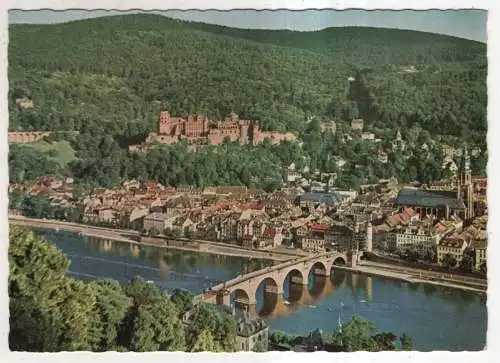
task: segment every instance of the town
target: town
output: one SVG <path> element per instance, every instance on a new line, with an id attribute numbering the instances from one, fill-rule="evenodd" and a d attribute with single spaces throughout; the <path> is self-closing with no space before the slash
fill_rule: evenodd
<path id="1" fill-rule="evenodd" d="M 372 252 L 405 259 L 445 265 L 451 268 L 467 264 L 467 271 L 486 271 L 487 178 L 472 176 L 468 152 L 464 150 L 462 164 L 455 180 L 441 180 L 422 185 L 401 185 L 394 179 L 382 180 L 377 184 L 361 186 L 360 190 L 339 190 L 329 184 L 330 176 L 316 172 L 306 181 L 293 164 L 282 167 L 283 185 L 279 190 L 268 193 L 261 189 L 238 186 L 219 186 L 201 188 L 164 186 L 154 181 L 125 180 L 119 188 L 97 188 L 82 196 L 74 197 L 72 179 L 59 180 L 54 177 L 44 177 L 19 184 L 12 183 L 9 187 L 11 198 L 11 215 L 24 213 L 28 216 L 43 217 L 36 214 L 36 202 L 22 203 L 32 196 L 43 197 L 49 202 L 42 212 L 48 217 L 86 224 L 136 230 L 145 235 L 162 237 L 196 239 L 222 242 L 256 250 L 299 249 L 308 253 L 318 253 L 333 249 L 343 251 L 350 249 Z"/>

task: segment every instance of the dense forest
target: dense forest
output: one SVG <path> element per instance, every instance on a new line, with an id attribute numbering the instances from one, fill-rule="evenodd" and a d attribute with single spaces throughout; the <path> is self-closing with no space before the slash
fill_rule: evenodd
<path id="1" fill-rule="evenodd" d="M 173 20 L 161 16 L 141 14 L 107 17 L 53 25 L 11 25 L 9 31 L 10 130 L 79 130 L 81 135 L 69 137 L 76 152 L 76 160 L 64 166 L 40 160 L 44 154 L 31 161 L 30 151 L 22 147 L 11 148 L 11 178 L 28 178 L 38 173 L 72 175 L 85 184 L 111 185 L 127 177 L 155 178 L 170 184 L 253 184 L 272 189 L 279 183 L 279 167 L 293 155 L 299 157 L 290 161 L 310 160 L 313 167 L 322 170 L 335 169 L 332 156 L 342 157 L 350 162 L 340 182 L 351 186 L 390 174 L 405 180 L 438 178 L 442 172 L 438 166 L 440 145 L 435 145 L 436 157 L 407 163 L 391 160 L 388 169 L 365 156 L 374 154 L 374 148 L 360 145 L 341 146 L 339 140 L 320 133 L 318 126 L 306 121 L 313 119 L 318 124 L 332 119 L 345 128 L 353 117 L 365 118 L 366 129 L 373 130 L 391 140 L 399 127 L 407 138 L 412 129 L 436 142 L 436 135 L 454 138 L 456 146 L 466 142 L 486 150 L 486 78 L 487 68 L 486 45 L 478 42 L 420 32 L 366 28 L 331 28 L 315 32 L 247 30 Z M 217 120 L 234 110 L 243 118 L 258 119 L 264 129 L 296 132 L 304 142 L 304 148 L 263 146 L 257 150 L 231 145 L 190 153 L 181 145 L 162 148 L 147 156 L 126 154 L 127 145 L 143 141 L 148 132 L 155 130 L 157 112 L 167 108 L 172 115 L 203 113 Z M 20 108 L 16 100 L 25 97 L 33 100 L 33 108 Z M 476 172 L 484 173 L 485 155 L 477 163 Z M 356 164 L 367 166 L 369 170 L 354 170 Z M 36 163 L 39 167 L 34 172 L 30 166 Z"/>
<path id="2" fill-rule="evenodd" d="M 89 281 L 76 280 L 68 276 L 70 262 L 64 254 L 50 243 L 30 230 L 16 226 L 9 226 L 9 277 L 8 281 L 10 322 L 9 344 L 10 350 L 35 352 L 82 351 L 102 352 L 107 351 L 143 351 L 234 352 L 237 332 L 236 320 L 232 315 L 222 312 L 209 304 L 193 305 L 193 294 L 184 290 L 175 289 L 167 293 L 137 276 L 124 285 L 113 279 L 104 279 Z M 359 317 L 355 316 L 332 335 L 332 340 L 344 342 L 338 349 L 344 351 L 365 350 L 374 351 L 398 349 L 397 338 L 393 333 L 377 332 L 373 324 Z M 412 350 L 411 338 L 404 333 L 400 338 L 402 349 Z M 183 324 L 183 316 L 188 310 L 192 312 L 191 324 Z M 273 339 L 278 342 L 291 338 L 282 334 L 274 334 Z"/>

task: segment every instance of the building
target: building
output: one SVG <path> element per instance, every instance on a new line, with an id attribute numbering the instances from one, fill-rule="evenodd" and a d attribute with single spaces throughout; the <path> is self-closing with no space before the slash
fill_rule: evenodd
<path id="1" fill-rule="evenodd" d="M 400 191 L 396 200 L 397 207 L 412 207 L 419 212 L 421 216 L 430 215 L 440 218 L 448 219 L 453 215 L 457 216 L 466 221 L 470 221 L 474 217 L 475 207 L 475 201 L 474 184 L 471 173 L 470 164 L 470 157 L 466 148 L 462 154 L 463 158 L 460 170 L 456 183 L 457 187 L 453 190 L 450 186 L 454 185 L 452 181 L 440 184 L 432 183 L 435 190 L 422 189 L 404 188 Z"/>
<path id="2" fill-rule="evenodd" d="M 358 130 L 362 131 L 364 127 L 364 120 L 361 118 L 357 118 L 359 119 L 353 119 L 351 122 L 351 128 L 354 130 Z"/>
<path id="3" fill-rule="evenodd" d="M 264 231 L 258 238 L 258 247 L 261 248 L 270 248 L 280 246 L 283 240 L 283 236 L 281 232 L 281 229 L 273 227 L 267 227 Z"/>
<path id="4" fill-rule="evenodd" d="M 462 163 L 458 180 L 457 194 L 457 198 L 463 200 L 466 208 L 465 213 L 465 220 L 471 220 L 474 216 L 474 186 L 470 166 L 470 157 L 466 148 L 463 155 Z"/>
<path id="5" fill-rule="evenodd" d="M 410 246 L 415 247 L 418 249 L 429 249 L 435 247 L 439 242 L 442 237 L 434 228 L 427 228 L 420 226 L 402 226 L 387 234 L 387 241 L 389 248 L 394 249 L 404 248 Z"/>
<path id="6" fill-rule="evenodd" d="M 336 122 L 332 120 L 333 121 L 331 121 L 321 124 L 321 131 L 324 133 L 329 133 L 335 135 L 336 131 Z"/>
<path id="7" fill-rule="evenodd" d="M 379 150 L 377 154 L 377 158 L 379 162 L 384 163 L 384 164 L 388 162 L 388 156 L 386 152 L 382 150 Z"/>
<path id="8" fill-rule="evenodd" d="M 213 305 L 215 308 L 218 314 L 227 314 L 232 316 L 236 321 L 236 328 L 237 326 L 235 345 L 235 351 L 245 351 L 266 352 L 268 348 L 269 328 L 265 320 L 259 317 L 251 317 L 247 311 L 223 305 Z M 192 322 L 192 319 L 195 314 L 195 309 L 198 307 L 196 306 L 183 314 L 183 323 L 189 326 Z"/>
<path id="9" fill-rule="evenodd" d="M 487 258 L 487 240 L 476 240 L 472 242 L 471 247 L 474 252 L 474 269 L 479 271 L 483 269 L 483 266 L 486 266 Z"/>
<path id="10" fill-rule="evenodd" d="M 143 224 L 143 226 L 144 230 L 149 231 L 155 231 L 161 233 L 163 233 L 167 226 L 167 219 L 168 219 L 166 214 L 162 213 L 155 212 L 148 215 L 144 217 Z"/>
<path id="11" fill-rule="evenodd" d="M 8 132 L 8 143 L 28 143 L 35 142 L 41 140 L 45 137 L 51 136 L 52 132 L 44 131 L 21 131 L 19 132 Z"/>
<path id="12" fill-rule="evenodd" d="M 440 265 L 443 263 L 443 259 L 445 255 L 450 255 L 455 258 L 458 264 L 462 260 L 464 252 L 467 246 L 467 242 L 463 239 L 454 236 L 449 238 L 443 238 L 439 243 L 437 247 L 437 260 Z"/>
<path id="13" fill-rule="evenodd" d="M 363 140 L 374 141 L 375 139 L 375 134 L 370 132 L 363 132 L 361 135 L 361 139 Z"/>
<path id="14" fill-rule="evenodd" d="M 306 235 L 302 237 L 301 241 L 301 245 L 302 249 L 306 251 L 317 252 L 325 252 L 325 244 L 326 240 L 325 235 L 328 230 L 330 226 L 326 224 L 311 224 Z"/>
<path id="15" fill-rule="evenodd" d="M 439 218 L 449 219 L 451 215 L 456 215 L 462 218 L 465 218 L 466 207 L 463 201 L 457 198 L 457 193 L 453 191 L 443 191 L 425 190 L 410 188 L 403 188 L 398 194 L 395 204 L 399 208 L 412 208 L 419 213 L 421 218 L 427 215 L 432 215 Z"/>
<path id="16" fill-rule="evenodd" d="M 341 204 L 344 199 L 339 193 L 333 191 L 328 193 L 316 193 L 318 192 L 310 193 L 305 193 L 299 197 L 300 204 L 301 206 L 314 207 L 320 204 L 324 204 L 328 206 L 333 206 Z"/>
<path id="17" fill-rule="evenodd" d="M 231 113 L 225 120 L 217 121 L 210 121 L 207 116 L 201 115 L 190 115 L 185 118 L 181 117 L 172 117 L 168 111 L 160 111 L 158 121 L 158 132 L 150 133 L 145 142 L 147 144 L 157 143 L 162 144 L 171 144 L 186 140 L 190 146 L 217 145 L 222 143 L 226 140 L 243 144 L 249 144 L 254 145 L 263 142 L 266 138 L 274 145 L 286 140 L 291 141 L 296 141 L 296 136 L 291 133 L 265 132 L 260 130 L 258 121 L 242 120 L 235 113 Z M 137 145 L 131 145 L 128 150 L 132 151 L 140 149 Z"/>

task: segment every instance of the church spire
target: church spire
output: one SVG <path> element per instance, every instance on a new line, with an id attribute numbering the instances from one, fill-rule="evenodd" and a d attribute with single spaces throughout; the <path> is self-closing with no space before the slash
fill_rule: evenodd
<path id="1" fill-rule="evenodd" d="M 467 146 L 465 146 L 463 156 L 463 172 L 470 172 L 470 155 L 469 155 Z"/>

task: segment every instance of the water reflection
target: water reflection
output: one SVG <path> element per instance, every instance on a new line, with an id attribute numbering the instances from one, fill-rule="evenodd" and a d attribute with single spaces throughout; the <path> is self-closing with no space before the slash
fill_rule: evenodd
<path id="1" fill-rule="evenodd" d="M 334 331 L 340 311 L 344 322 L 354 314 L 358 314 L 373 322 L 382 330 L 400 334 L 405 331 L 414 338 L 415 346 L 420 350 L 476 350 L 484 347 L 487 325 L 486 296 L 472 294 L 468 292 L 443 288 L 428 284 L 410 284 L 394 280 L 351 273 L 334 268 L 329 277 L 310 274 L 304 282 L 301 275 L 293 272 L 288 275 L 281 289 L 282 294 L 273 292 L 272 284 L 261 284 L 255 297 L 241 292 L 235 292 L 235 305 L 248 308 L 251 314 L 259 314 L 269 321 L 271 329 L 281 330 L 291 334 L 305 334 L 317 328 L 327 332 Z M 71 233 L 42 230 L 41 232 L 71 259 L 71 275 L 79 279 L 111 278 L 121 281 L 127 281 L 136 275 L 155 282 L 162 289 L 181 287 L 196 293 L 215 284 L 215 281 L 226 281 L 240 274 L 270 266 L 272 262 L 227 256 L 170 250 L 92 238 L 87 238 Z"/>

